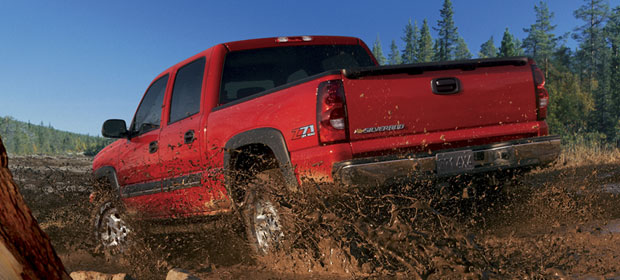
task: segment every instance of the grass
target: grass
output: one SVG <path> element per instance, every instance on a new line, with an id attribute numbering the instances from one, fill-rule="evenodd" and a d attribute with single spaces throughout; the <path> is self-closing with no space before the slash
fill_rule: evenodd
<path id="1" fill-rule="evenodd" d="M 611 164 L 616 163 L 620 164 L 620 149 L 609 144 L 605 144 L 598 141 L 572 141 L 563 144 L 562 152 L 556 164 L 560 164 L 566 166 L 579 166 L 595 164 Z"/>

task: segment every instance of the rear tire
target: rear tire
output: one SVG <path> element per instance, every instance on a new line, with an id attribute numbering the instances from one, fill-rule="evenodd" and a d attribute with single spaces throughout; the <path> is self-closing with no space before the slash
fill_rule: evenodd
<path id="1" fill-rule="evenodd" d="M 255 253 L 261 256 L 269 255 L 283 248 L 291 224 L 292 220 L 292 214 L 290 207 L 284 207 L 287 189 L 284 182 L 280 169 L 270 169 L 257 174 L 255 179 L 248 183 L 245 189 L 245 199 L 238 209 L 244 222 L 247 240 Z"/>

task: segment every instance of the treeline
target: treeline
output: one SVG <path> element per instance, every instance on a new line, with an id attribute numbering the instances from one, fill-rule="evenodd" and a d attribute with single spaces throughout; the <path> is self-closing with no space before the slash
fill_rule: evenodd
<path id="1" fill-rule="evenodd" d="M 55 129 L 50 125 L 45 126 L 43 123 L 37 125 L 26 122 L 19 121 L 7 116 L 8 117 L 0 117 L 0 136 L 9 154 L 18 155 L 45 154 L 46 155 L 71 154 L 77 154 L 94 155 L 111 142 L 108 139 L 86 135 L 62 131 Z"/>
<path id="2" fill-rule="evenodd" d="M 620 141 L 620 6 L 611 8 L 605 0 L 584 0 L 583 5 L 573 12 L 574 16 L 581 21 L 582 25 L 576 26 L 573 31 L 566 34 L 555 34 L 554 14 L 542 0 L 532 8 L 537 20 L 522 30 L 528 35 L 520 40 L 511 34 L 509 29 L 505 28 L 500 45 L 496 47 L 493 35 L 481 46 L 476 56 L 480 58 L 505 57 L 526 55 L 535 59 L 547 78 L 546 86 L 551 100 L 548 119 L 552 133 L 562 135 L 566 140 L 606 143 Z M 421 29 L 416 21 L 409 21 L 404 30 L 402 40 L 404 48 L 400 51 L 395 39 L 391 41 L 388 56 L 384 56 L 379 36 L 373 45 L 372 50 L 380 64 L 402 64 L 452 60 L 469 59 L 474 57 L 464 40 L 459 34 L 457 26 L 453 19 L 453 8 L 450 0 L 444 0 L 439 19 L 433 28 L 436 39 L 432 36 L 428 21 L 423 19 Z M 575 50 L 566 46 L 567 38 L 572 38 L 578 42 L 578 46 Z"/>

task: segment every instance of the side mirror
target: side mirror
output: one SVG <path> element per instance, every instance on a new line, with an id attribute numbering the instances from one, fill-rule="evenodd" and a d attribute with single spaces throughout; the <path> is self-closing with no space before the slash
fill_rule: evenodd
<path id="1" fill-rule="evenodd" d="M 111 119 L 105 121 L 102 127 L 102 134 L 104 137 L 113 138 L 124 138 L 128 135 L 126 123 L 124 120 L 118 119 Z"/>

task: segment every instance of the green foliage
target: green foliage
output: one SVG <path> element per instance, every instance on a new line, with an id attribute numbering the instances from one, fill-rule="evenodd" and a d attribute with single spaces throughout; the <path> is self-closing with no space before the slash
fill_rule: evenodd
<path id="1" fill-rule="evenodd" d="M 7 150 L 11 154 L 20 155 L 43 154 L 49 155 L 64 154 L 80 154 L 93 155 L 111 142 L 108 139 L 56 130 L 50 125 L 46 126 L 42 123 L 39 125 L 18 121 L 8 116 L 6 117 L 0 117 L 0 136 Z"/>
<path id="2" fill-rule="evenodd" d="M 552 134 L 568 135 L 572 135 L 585 132 L 587 117 L 593 112 L 594 106 L 591 96 L 581 91 L 579 79 L 577 75 L 570 72 L 564 72 L 550 69 L 548 79 L 551 82 L 546 85 L 551 101 L 548 108 L 549 112 L 548 121 Z"/>
<path id="3" fill-rule="evenodd" d="M 612 137 L 618 142 L 620 142 L 620 6 L 614 9 L 606 26 L 605 29 L 610 50 L 610 56 L 608 69 L 609 81 L 610 103 L 610 110 L 616 113 L 612 122 L 615 123 Z"/>
<path id="4" fill-rule="evenodd" d="M 527 55 L 534 58 L 538 63 L 540 68 L 547 74 L 547 71 L 552 54 L 556 47 L 557 37 L 551 32 L 557 27 L 551 24 L 554 14 L 550 12 L 546 3 L 541 0 L 539 4 L 534 6 L 534 8 L 536 15 L 536 22 L 529 27 L 522 30 L 528 34 L 523 42 L 523 46 Z"/>
<path id="5" fill-rule="evenodd" d="M 440 18 L 437 23 L 437 27 L 433 29 L 438 32 L 438 53 L 437 57 L 439 61 L 444 61 L 453 59 L 454 55 L 454 51 L 458 43 L 459 39 L 457 28 L 453 19 L 453 14 L 454 14 L 451 1 L 449 0 L 444 0 L 442 8 L 440 11 Z"/>
<path id="6" fill-rule="evenodd" d="M 432 61 L 434 55 L 433 44 L 433 40 L 430 33 L 430 29 L 428 25 L 427 19 L 424 19 L 422 28 L 418 37 L 417 46 L 417 62 L 428 62 Z"/>
<path id="7" fill-rule="evenodd" d="M 524 46 L 523 45 L 522 41 L 517 38 L 513 36 L 514 41 L 513 42 L 513 43 L 515 47 L 515 52 L 516 56 L 524 56 L 525 54 L 525 53 L 522 46 Z"/>
<path id="8" fill-rule="evenodd" d="M 500 48 L 499 48 L 497 56 L 500 57 L 506 57 L 517 56 L 518 54 L 518 50 L 516 44 L 518 43 L 515 39 L 513 35 L 509 32 L 508 28 L 506 28 L 504 33 L 503 36 Z"/>
<path id="9" fill-rule="evenodd" d="M 589 91 L 593 91 L 593 81 L 596 77 L 598 67 L 600 66 L 603 55 L 601 51 L 604 50 L 604 40 L 603 27 L 608 18 L 609 10 L 605 0 L 584 0 L 585 4 L 581 6 L 578 10 L 574 11 L 574 16 L 578 19 L 585 21 L 583 25 L 576 27 L 572 37 L 580 43 L 581 55 L 583 56 L 584 70 L 589 81 L 587 81 Z"/>
<path id="10" fill-rule="evenodd" d="M 490 39 L 481 45 L 479 54 L 477 55 L 481 58 L 492 58 L 497 56 L 498 51 L 494 44 L 494 39 L 491 35 Z"/>
<path id="11" fill-rule="evenodd" d="M 584 24 L 576 28 L 573 34 L 573 38 L 579 42 L 580 49 L 577 53 L 577 58 L 580 63 L 578 69 L 583 85 L 583 89 L 594 98 L 594 104 L 596 113 L 590 116 L 588 124 L 590 131 L 602 132 L 610 138 L 615 138 L 617 132 L 614 128 L 618 115 L 618 111 L 614 110 L 613 101 L 619 92 L 613 92 L 614 88 L 613 81 L 616 79 L 610 75 L 614 70 L 609 68 L 613 66 L 613 49 L 607 43 L 607 39 L 613 34 L 607 34 L 605 27 L 609 25 L 610 13 L 609 8 L 606 1 L 598 0 L 586 0 L 584 4 L 579 9 L 574 12 L 574 16 L 578 19 L 582 20 Z"/>
<path id="12" fill-rule="evenodd" d="M 433 46 L 433 57 L 432 61 L 441 61 L 440 52 L 440 44 L 439 39 L 435 39 Z"/>
<path id="13" fill-rule="evenodd" d="M 411 19 L 410 19 L 404 30 L 405 35 L 401 38 L 405 44 L 405 49 L 403 49 L 401 63 L 406 64 L 414 63 L 416 60 L 416 54 L 415 45 L 417 33 L 417 21 L 415 24 L 415 28 L 412 24 Z"/>
<path id="14" fill-rule="evenodd" d="M 455 50 L 455 60 L 471 59 L 472 55 L 467 46 L 465 40 L 461 37 L 459 37 Z"/>
<path id="15" fill-rule="evenodd" d="M 386 63 L 386 59 L 383 53 L 380 41 L 379 35 L 377 35 L 377 38 L 373 45 L 372 52 L 375 57 L 380 65 L 385 65 Z"/>
<path id="16" fill-rule="evenodd" d="M 400 56 L 398 48 L 394 39 L 392 42 L 390 48 L 390 52 L 388 55 L 388 64 L 391 65 L 396 65 L 401 64 L 402 61 Z"/>

